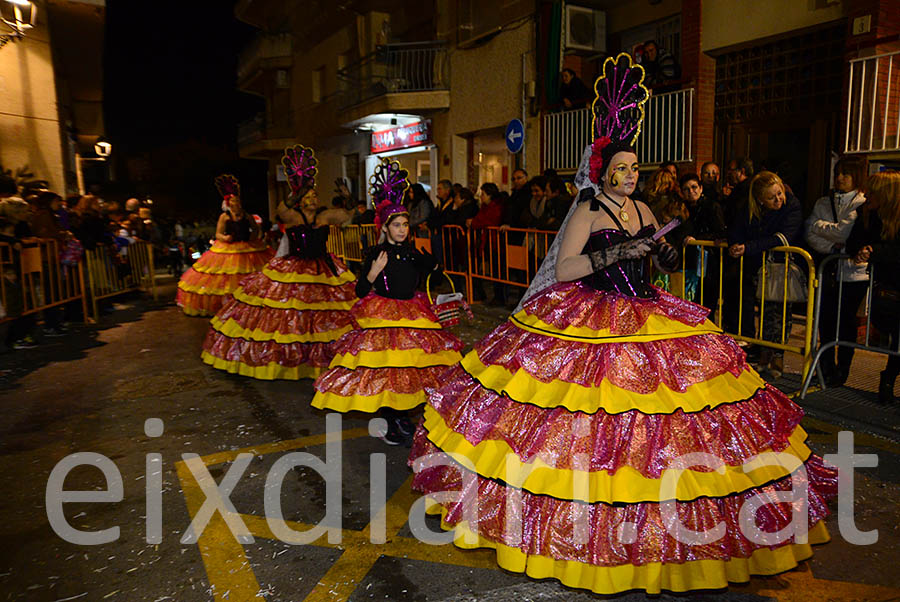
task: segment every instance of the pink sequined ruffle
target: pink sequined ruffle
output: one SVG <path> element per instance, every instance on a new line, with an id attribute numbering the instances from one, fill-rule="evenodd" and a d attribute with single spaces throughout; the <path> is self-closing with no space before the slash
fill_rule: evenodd
<path id="1" fill-rule="evenodd" d="M 653 341 L 597 344 L 576 342 L 525 331 L 507 320 L 474 346 L 482 364 L 503 366 L 511 374 L 522 368 L 535 379 L 546 383 L 557 380 L 588 386 L 597 386 L 605 378 L 617 387 L 642 394 L 653 393 L 661 384 L 674 391 L 683 392 L 690 386 L 729 372 L 736 377 L 747 368 L 744 351 L 727 335 L 701 334 L 689 337 Z"/>
<path id="2" fill-rule="evenodd" d="M 379 328 L 357 329 L 342 336 L 335 347 L 336 354 L 350 354 L 355 355 L 362 351 L 374 352 L 379 351 L 389 352 L 393 350 L 417 350 L 427 354 L 437 353 L 443 351 L 460 351 L 465 344 L 451 333 L 437 329 L 423 329 L 386 327 L 388 328 Z"/>
<path id="3" fill-rule="evenodd" d="M 251 367 L 262 367 L 275 363 L 283 367 L 290 368 L 306 365 L 317 368 L 327 368 L 334 355 L 333 346 L 335 342 L 321 343 L 279 343 L 272 341 L 253 341 L 240 338 L 230 338 L 213 329 L 210 329 L 203 344 L 203 350 L 216 358 L 230 362 L 239 362 Z"/>
<path id="4" fill-rule="evenodd" d="M 460 468 L 429 442 L 420 428 L 412 450 L 411 460 L 435 453 L 448 465 L 419 469 L 414 477 L 413 488 L 427 494 L 442 492 L 462 492 L 457 502 L 441 504 L 448 508 L 447 522 L 452 525 L 468 519 L 463 510 L 468 503 L 477 510 L 477 524 L 468 526 L 486 539 L 519 549 L 528 554 L 601 566 L 644 565 L 657 562 L 678 564 L 703 559 L 726 561 L 735 558 L 748 558 L 753 551 L 763 546 L 744 537 L 739 526 L 740 510 L 747 499 L 758 493 L 765 495 L 792 489 L 791 477 L 787 477 L 765 486 L 722 498 L 700 498 L 687 502 L 675 502 L 677 515 L 685 527 L 697 531 L 711 529 L 721 522 L 726 524 L 725 536 L 715 542 L 698 545 L 679 543 L 668 531 L 659 503 L 615 504 L 585 504 L 521 491 L 521 510 L 508 508 L 511 499 L 506 484 L 473 475 L 464 488 Z M 828 516 L 827 500 L 836 494 L 836 473 L 822 464 L 819 458 L 812 456 L 806 463 L 809 487 L 808 523 L 810 527 Z M 791 505 L 783 503 L 764 505 L 756 514 L 756 524 L 763 532 L 774 533 L 787 525 L 791 518 Z M 579 544 L 574 536 L 574 517 L 582 517 L 584 512 L 588 513 L 584 523 L 589 527 L 586 542 Z M 631 523 L 637 536 L 635 543 L 621 543 L 620 528 L 625 523 Z M 509 517 L 514 517 L 522 523 L 519 530 L 508 523 Z"/>
<path id="5" fill-rule="evenodd" d="M 355 319 L 360 320 L 366 319 L 395 320 L 427 320 L 437 323 L 437 319 L 432 311 L 426 295 L 417 291 L 412 299 L 391 299 L 371 292 L 357 303 L 351 310 Z"/>
<path id="6" fill-rule="evenodd" d="M 370 368 L 362 367 L 351 370 L 340 366 L 329 369 L 314 382 L 316 390 L 333 394 L 343 397 L 361 396 L 365 397 L 374 396 L 386 391 L 402 394 L 410 394 L 421 393 L 424 389 L 438 385 L 442 379 L 442 375 L 447 371 L 448 366 L 440 365 L 422 368 Z"/>
<path id="7" fill-rule="evenodd" d="M 234 320 L 240 327 L 249 331 L 258 330 L 265 334 L 278 333 L 284 335 L 302 335 L 312 333 L 321 334 L 354 326 L 349 310 L 310 310 L 284 309 L 245 304 L 236 299 L 232 299 L 216 314 L 216 318 L 223 324 L 229 320 Z"/>
<path id="8" fill-rule="evenodd" d="M 549 287 L 523 304 L 523 311 L 539 318 L 544 322 L 560 329 L 568 327 L 582 327 L 598 330 L 610 330 L 613 335 L 628 335 L 637 332 L 650 316 L 655 314 L 673 319 L 690 326 L 700 325 L 710 312 L 707 308 L 682 299 L 658 289 L 659 296 L 655 299 L 645 299 L 596 290 L 578 282 L 562 282 Z"/>
<path id="9" fill-rule="evenodd" d="M 651 478 L 657 478 L 670 462 L 681 455 L 696 452 L 706 452 L 721 458 L 727 465 L 739 465 L 760 452 L 767 450 L 782 451 L 803 416 L 802 410 L 775 388 L 760 389 L 750 400 L 717 406 L 713 409 L 695 413 L 647 414 L 634 410 L 619 414 L 570 412 L 564 408 L 545 409 L 534 405 L 516 402 L 482 387 L 456 366 L 445 375 L 445 385 L 429 391 L 429 403 L 441 416 L 448 427 L 474 445 L 486 440 L 502 440 L 525 463 L 537 458 L 553 468 L 571 469 L 575 454 L 587 454 L 590 459 L 589 470 L 613 472 L 626 465 Z"/>

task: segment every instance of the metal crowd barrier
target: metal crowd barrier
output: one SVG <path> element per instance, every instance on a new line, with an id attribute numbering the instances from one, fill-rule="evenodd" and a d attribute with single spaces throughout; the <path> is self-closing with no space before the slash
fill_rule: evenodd
<path id="1" fill-rule="evenodd" d="M 550 231 L 514 228 L 491 227 L 471 230 L 467 233 L 469 240 L 470 257 L 469 266 L 469 280 L 477 279 L 525 288 L 530 284 L 547 253 L 557 233 L 556 231 Z"/>
<path id="2" fill-rule="evenodd" d="M 115 251 L 105 246 L 99 246 L 95 249 L 85 251 L 84 262 L 87 269 L 90 294 L 94 319 L 99 319 L 98 300 L 141 289 L 149 290 L 155 300 L 157 296 L 154 273 L 153 248 L 149 242 L 138 241 L 129 245 L 124 256 L 114 256 Z"/>
<path id="3" fill-rule="evenodd" d="M 365 224 L 363 225 L 331 226 L 332 230 L 329 236 L 329 242 L 335 237 L 335 230 L 338 230 L 338 235 L 341 245 L 340 252 L 332 252 L 346 262 L 357 262 L 362 263 L 365 258 L 365 251 L 371 246 L 377 243 L 377 236 L 374 224 Z"/>
<path id="4" fill-rule="evenodd" d="M 326 244 L 326 248 L 329 253 L 343 260 L 346 259 L 344 248 L 344 227 L 339 225 L 329 225 L 329 235 Z"/>
<path id="5" fill-rule="evenodd" d="M 468 302 L 473 303 L 473 279 L 527 288 L 544 258 L 557 232 L 527 229 L 494 227 L 467 230 L 455 225 L 446 225 L 430 233 L 432 238 L 416 237 L 413 241 L 417 248 L 437 253 L 446 273 L 464 281 Z M 802 378 L 807 379 L 813 364 L 814 320 L 817 313 L 815 298 L 819 283 L 812 258 L 806 250 L 795 246 L 775 247 L 762 254 L 761 265 L 765 263 L 769 253 L 790 253 L 805 260 L 807 277 L 807 298 L 803 315 L 804 335 L 802 344 L 791 344 L 786 318 L 795 305 L 783 294 L 780 303 L 781 333 L 776 342 L 763 339 L 762 330 L 766 312 L 766 303 L 757 302 L 755 292 L 749 299 L 740 293 L 735 300 L 725 298 L 727 244 L 710 241 L 692 241 L 686 244 L 710 251 L 706 269 L 700 272 L 696 301 L 713 308 L 712 319 L 722 329 L 725 307 L 737 302 L 737 332 L 726 332 L 734 338 L 761 346 L 800 354 L 803 359 Z M 376 241 L 374 226 L 334 226 L 330 238 L 340 242 L 340 248 L 329 246 L 330 251 L 348 261 L 362 261 L 367 247 Z M 753 327 L 754 336 L 743 336 L 744 303 L 759 304 L 759 313 L 753 312 L 760 322 Z M 742 256 L 737 263 L 738 291 L 745 291 L 744 274 L 744 260 Z M 681 278 L 679 291 L 671 291 L 687 299 L 686 278 Z M 716 274 L 716 290 L 707 292 L 706 280 Z M 708 292 L 716 294 L 714 303 L 706 305 L 706 296 Z M 787 291 L 789 273 L 785 270 L 782 290 Z M 682 254 L 682 274 L 687 272 L 687 258 Z M 765 271 L 760 287 L 765 290 Z"/>
<path id="6" fill-rule="evenodd" d="M 840 340 L 839 335 L 844 283 L 840 277 L 840 267 L 837 276 L 837 299 L 835 333 L 835 340 L 821 341 L 812 359 L 809 371 L 804 374 L 803 384 L 800 393 L 800 399 L 805 398 L 811 383 L 814 373 L 817 375 L 820 387 L 826 387 L 821 371 L 815 370 L 823 353 L 829 349 L 839 346 L 844 346 L 894 356 L 900 356 L 900 342 L 898 342 L 898 349 L 894 350 L 888 348 L 871 345 L 871 312 L 874 289 L 875 275 L 875 266 L 869 262 L 869 279 L 865 298 L 866 308 L 865 344 L 860 344 L 856 340 L 852 341 Z M 819 282 L 824 282 L 825 274 L 831 264 L 851 257 L 842 253 L 829 256 L 822 260 L 818 269 L 817 275 Z M 813 323 L 814 332 L 818 332 L 821 308 L 823 287 L 819 286 L 815 298 L 815 319 Z"/>
<path id="7" fill-rule="evenodd" d="M 727 332 L 733 338 L 766 347 L 800 354 L 803 359 L 802 379 L 806 379 L 812 368 L 812 351 L 815 331 L 814 322 L 817 311 L 815 304 L 816 291 L 819 287 L 814 262 L 807 250 L 793 246 L 776 246 L 763 253 L 760 266 L 765 265 L 769 253 L 788 253 L 799 256 L 806 263 L 807 285 L 807 298 L 803 315 L 804 337 L 802 345 L 789 344 L 790 334 L 786 327 L 788 313 L 798 304 L 787 301 L 788 271 L 784 269 L 782 287 L 780 341 L 769 341 L 762 338 L 762 331 L 766 308 L 766 303 L 759 301 L 758 325 L 754 324 L 755 337 L 742 335 L 743 330 L 744 304 L 748 302 L 756 305 L 756 286 L 750 287 L 755 293 L 750 299 L 745 299 L 744 266 L 745 260 L 743 256 L 738 259 L 738 267 L 737 332 Z M 701 272 L 697 289 L 701 296 L 699 303 L 705 305 L 704 301 L 705 285 L 711 268 L 718 274 L 717 283 L 718 293 L 714 308 L 714 322 L 723 329 L 723 318 L 726 307 L 725 292 L 722 288 L 727 276 L 725 267 L 727 243 L 708 241 L 693 241 L 685 244 L 710 250 L 710 257 L 717 256 L 716 266 L 707 265 L 706 270 Z M 680 297 L 687 298 L 685 277 L 681 281 Z M 682 273 L 686 274 L 688 270 L 686 254 L 682 252 Z M 764 270 L 759 287 L 766 291 L 766 273 Z M 760 268 L 756 268 L 752 273 L 756 274 Z M 714 253 L 712 249 L 721 249 Z"/>
<path id="8" fill-rule="evenodd" d="M 22 245 L 21 251 L 16 251 L 9 243 L 0 243 L 0 299 L 7 314 L 0 322 L 13 319 L 22 315 L 37 313 L 50 308 L 81 300 L 86 320 L 87 317 L 83 267 L 81 263 L 73 265 L 62 265 L 59 260 L 58 242 L 53 239 L 27 239 Z M 14 306 L 18 315 L 9 315 Z M 8 279 L 8 275 L 14 275 L 16 280 Z M 17 310 L 21 305 L 21 313 Z"/>

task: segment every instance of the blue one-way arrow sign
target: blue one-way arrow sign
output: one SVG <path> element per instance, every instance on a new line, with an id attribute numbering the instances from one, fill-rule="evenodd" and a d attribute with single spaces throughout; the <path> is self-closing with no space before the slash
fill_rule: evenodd
<path id="1" fill-rule="evenodd" d="M 517 153 L 522 149 L 524 142 L 524 126 L 521 120 L 517 119 L 513 119 L 509 123 L 506 129 L 505 138 L 507 149 L 512 153 Z"/>

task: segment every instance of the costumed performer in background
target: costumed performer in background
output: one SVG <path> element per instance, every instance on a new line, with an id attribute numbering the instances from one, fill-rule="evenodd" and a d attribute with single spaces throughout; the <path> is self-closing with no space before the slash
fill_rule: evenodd
<path id="1" fill-rule="evenodd" d="M 286 240 L 275 257 L 259 272 L 244 279 L 232 298 L 211 320 L 211 328 L 203 344 L 202 360 L 216 368 L 260 379 L 291 379 L 314 378 L 327 368 L 332 359 L 334 342 L 354 326 L 350 310 L 357 298 L 355 292 L 355 277 L 339 259 L 329 254 L 326 249 L 329 226 L 316 224 L 317 195 L 315 190 L 316 160 L 311 149 L 296 145 L 286 149 L 282 160 L 291 190 L 290 196 L 276 207 L 277 215 L 286 228 L 284 236 Z"/>
<path id="2" fill-rule="evenodd" d="M 424 293 L 416 290 L 422 278 L 440 272 L 433 256 L 418 251 L 409 240 L 409 212 L 401 203 L 408 184 L 407 173 L 398 163 L 385 160 L 375 168 L 370 184 L 370 190 L 376 205 L 375 225 L 380 235 L 380 243 L 368 250 L 356 288 L 360 300 L 351 310 L 359 329 L 346 334 L 338 341 L 330 368 L 316 380 L 312 405 L 317 408 L 339 411 L 381 412 L 387 423 L 387 430 L 381 438 L 391 446 L 410 442 L 415 429 L 405 412 L 426 402 L 425 388 L 439 386 L 441 374 L 462 358 L 460 351 L 464 345 L 457 337 L 443 330 Z"/>
<path id="3" fill-rule="evenodd" d="M 223 199 L 223 212 L 219 217 L 216 230 L 216 238 L 210 250 L 206 251 L 180 278 L 175 302 L 188 316 L 213 316 L 225 302 L 225 297 L 234 291 L 242 278 L 261 269 L 273 257 L 273 252 L 261 238 L 259 228 L 255 220 L 244 211 L 241 200 L 239 182 L 232 174 L 222 174 L 215 179 L 215 184 Z"/>
<path id="4" fill-rule="evenodd" d="M 429 395 L 423 425 L 417 430 L 411 456 L 415 488 L 429 495 L 454 492 L 427 500 L 459 547 L 493 547 L 500 567 L 536 578 L 554 577 L 566 585 L 608 595 L 639 588 L 649 593 L 721 588 L 757 575 L 789 570 L 813 554 L 809 544 L 826 542 L 826 500 L 836 492 L 836 474 L 806 446 L 800 408 L 752 370 L 739 346 L 707 319 L 708 310 L 650 285 L 650 257 L 667 272 L 678 267 L 677 251 L 655 235 L 657 224 L 647 205 L 630 199 L 638 178 L 637 158 L 631 146 L 638 136 L 648 91 L 642 84 L 643 70 L 624 54 L 608 59 L 595 86 L 593 131 L 596 139 L 579 172 L 578 182 L 590 175 L 519 310 L 477 344 Z M 797 523 L 808 530 L 808 540 L 792 534 L 771 542 L 793 518 L 794 504 L 779 501 L 777 494 L 797 495 Z M 745 471 L 742 464 L 764 452 L 777 452 L 779 463 Z M 753 510 L 749 526 L 739 518 L 747 502 Z M 807 503 L 800 504 L 802 489 L 792 478 L 807 486 Z M 751 500 L 764 503 L 754 510 Z"/>

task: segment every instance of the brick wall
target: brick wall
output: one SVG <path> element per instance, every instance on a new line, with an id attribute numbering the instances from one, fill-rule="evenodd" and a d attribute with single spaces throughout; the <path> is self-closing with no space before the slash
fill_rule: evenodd
<path id="1" fill-rule="evenodd" d="M 715 61 L 701 51 L 702 20 L 702 0 L 683 0 L 682 7 L 682 75 L 686 81 L 685 86 L 694 87 L 696 91 L 692 128 L 693 153 L 695 158 L 695 167 L 698 171 L 703 162 L 713 160 L 714 114 L 715 90 Z M 679 166 L 679 172 L 687 172 L 686 166 Z"/>

